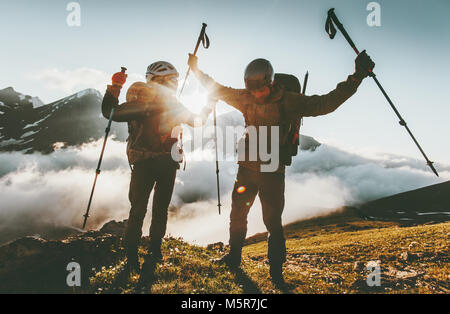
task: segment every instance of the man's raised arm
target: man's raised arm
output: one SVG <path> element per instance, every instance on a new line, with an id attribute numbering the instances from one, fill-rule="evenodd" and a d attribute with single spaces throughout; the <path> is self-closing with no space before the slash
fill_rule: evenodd
<path id="1" fill-rule="evenodd" d="M 335 89 L 327 94 L 318 96 L 320 95 L 307 96 L 295 93 L 286 92 L 284 98 L 284 102 L 283 104 L 287 113 L 292 115 L 313 116 L 325 115 L 334 111 L 342 104 L 354 94 L 364 78 L 367 77 L 375 65 L 368 55 L 363 51 L 358 56 L 355 61 L 355 73 L 348 76 L 346 81 L 339 83 Z"/>
<path id="2" fill-rule="evenodd" d="M 211 96 L 217 100 L 221 100 L 232 106 L 238 110 L 242 112 L 242 104 L 246 103 L 246 99 L 250 99 L 251 95 L 244 89 L 236 89 L 229 87 L 224 86 L 218 83 L 213 79 L 198 68 L 197 62 L 198 60 L 196 56 L 189 54 L 189 59 L 188 64 L 193 72 L 202 85 L 207 89 Z"/>

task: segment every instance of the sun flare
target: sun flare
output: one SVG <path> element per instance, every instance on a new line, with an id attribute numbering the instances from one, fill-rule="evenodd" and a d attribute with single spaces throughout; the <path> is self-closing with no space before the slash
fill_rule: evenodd
<path id="1" fill-rule="evenodd" d="M 200 89 L 196 89 L 193 93 L 187 94 L 189 93 L 183 94 L 181 95 L 180 100 L 189 110 L 196 114 L 200 113 L 203 107 L 206 106 L 207 102 L 208 93 L 205 91 L 201 91 Z"/>

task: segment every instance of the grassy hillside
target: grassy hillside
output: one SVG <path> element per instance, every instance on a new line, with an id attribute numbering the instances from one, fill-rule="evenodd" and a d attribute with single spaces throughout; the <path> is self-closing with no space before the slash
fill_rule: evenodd
<path id="1" fill-rule="evenodd" d="M 210 245 L 206 248 L 190 245 L 181 239 L 167 238 L 163 244 L 164 261 L 155 266 L 153 275 L 142 281 L 138 273 L 127 277 L 122 270 L 125 263 L 124 250 L 121 244 L 126 222 L 108 222 L 99 230 L 73 235 L 63 240 L 47 240 L 37 237 L 25 237 L 0 247 L 0 293 L 24 292 L 37 293 L 249 293 L 450 293 L 449 251 L 450 245 L 450 225 L 448 211 L 450 200 L 450 181 L 435 185 L 383 198 L 356 208 L 345 207 L 331 215 L 293 223 L 284 227 L 287 240 L 287 259 L 284 269 L 287 285 L 279 289 L 270 282 L 267 255 L 266 233 L 256 234 L 247 239 L 243 252 L 242 270 L 233 273 L 224 266 L 215 264 L 210 261 L 221 256 L 229 249 L 221 243 Z M 70 262 L 78 262 L 81 268 L 81 287 L 73 289 L 66 284 L 67 266 Z M 370 265 L 381 268 L 381 286 L 369 287 L 366 281 L 371 269 Z M 143 238 L 139 251 L 142 263 L 148 247 L 148 238 Z"/>
<path id="2" fill-rule="evenodd" d="M 285 265 L 286 288 L 278 289 L 269 280 L 269 268 L 266 255 L 267 245 L 264 234 L 257 235 L 248 239 L 248 245 L 244 248 L 242 271 L 233 274 L 224 266 L 211 263 L 211 259 L 221 256 L 226 249 L 220 244 L 212 245 L 207 248 L 189 245 L 181 239 L 167 238 L 163 244 L 164 261 L 156 266 L 154 278 L 143 287 L 139 285 L 139 274 L 134 274 L 126 279 L 120 274 L 124 263 L 123 259 L 114 265 L 96 272 L 90 279 L 90 288 L 81 292 L 110 293 L 283 293 L 450 293 L 449 248 L 450 222 L 429 225 L 405 226 L 390 222 L 367 221 L 356 217 L 350 209 L 343 213 L 296 223 L 286 226 L 288 259 Z M 368 287 L 366 280 L 368 272 L 365 267 L 368 262 L 380 264 L 382 272 L 380 287 Z M 144 244 L 139 250 L 142 256 L 147 252 Z"/>

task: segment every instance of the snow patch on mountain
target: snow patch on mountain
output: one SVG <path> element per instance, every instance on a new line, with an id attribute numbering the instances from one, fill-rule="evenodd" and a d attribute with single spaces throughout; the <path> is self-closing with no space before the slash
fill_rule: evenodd
<path id="1" fill-rule="evenodd" d="M 104 128 L 107 122 L 101 114 L 101 106 L 103 95 L 98 91 L 92 88 L 86 89 L 46 105 L 37 97 L 33 97 L 17 92 L 11 87 L 0 90 L 0 151 L 37 151 L 48 153 L 54 151 L 54 143 L 59 142 L 64 143 L 64 146 L 80 145 L 102 137 L 104 133 Z M 125 140 L 127 135 L 126 124 L 114 125 L 111 132 L 121 140 Z"/>
<path id="2" fill-rule="evenodd" d="M 47 115 L 43 118 L 31 124 L 27 124 L 24 128 L 24 130 L 30 128 L 34 127 L 39 126 L 39 124 L 47 119 L 52 115 L 50 114 Z"/>
<path id="3" fill-rule="evenodd" d="M 25 138 L 33 135 L 39 132 L 37 131 L 29 131 L 25 133 L 21 136 L 21 138 Z"/>
<path id="4" fill-rule="evenodd" d="M 11 138 L 13 139 L 4 140 L 0 142 L 0 147 L 3 147 L 11 145 L 18 145 L 23 143 L 23 140 L 18 140 Z"/>
<path id="5" fill-rule="evenodd" d="M 31 100 L 34 108 L 36 108 L 46 105 L 37 97 L 32 97 Z"/>
<path id="6" fill-rule="evenodd" d="M 88 89 L 86 89 L 77 93 L 76 92 L 76 97 L 80 98 L 88 94 L 96 94 L 96 95 L 100 94 L 97 90 L 90 88 Z"/>

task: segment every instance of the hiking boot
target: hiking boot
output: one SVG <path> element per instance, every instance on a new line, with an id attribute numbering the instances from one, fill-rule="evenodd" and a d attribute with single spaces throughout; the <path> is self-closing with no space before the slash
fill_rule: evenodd
<path id="1" fill-rule="evenodd" d="M 155 269 L 156 267 L 157 261 L 153 256 L 152 258 L 151 254 L 145 258 L 145 262 L 142 266 L 142 270 L 140 275 L 139 284 L 143 286 L 147 285 L 151 285 L 152 281 L 153 283 Z"/>
<path id="2" fill-rule="evenodd" d="M 150 242 L 148 249 L 148 254 L 146 257 L 146 261 L 148 257 L 149 258 L 150 258 L 157 262 L 163 261 L 162 260 L 163 258 L 161 250 L 161 239 L 156 239 L 158 240 L 152 239 Z"/>
<path id="3" fill-rule="evenodd" d="M 150 253 L 145 256 L 140 276 L 138 286 L 142 288 L 143 287 L 151 287 L 155 278 L 155 272 L 156 266 L 162 259 L 162 255 L 160 250 L 154 250 L 149 252 Z"/>
<path id="4" fill-rule="evenodd" d="M 140 265 L 137 254 L 132 256 L 128 256 L 127 259 L 127 261 L 125 266 L 124 269 L 128 274 L 134 271 L 135 272 L 139 272 L 140 268 Z"/>
<path id="5" fill-rule="evenodd" d="M 157 263 L 157 262 L 161 262 L 163 258 L 161 250 L 161 248 L 159 247 L 155 248 L 153 248 L 150 250 L 148 255 L 146 256 L 145 260 L 150 259 Z"/>
<path id="6" fill-rule="evenodd" d="M 241 261 L 240 256 L 237 256 L 230 253 L 228 253 L 226 254 L 220 258 L 216 259 L 213 260 L 213 262 L 226 265 L 230 268 L 234 270 L 239 268 L 240 267 L 240 263 Z"/>
<path id="7" fill-rule="evenodd" d="M 271 279 L 275 286 L 280 287 L 284 287 L 285 285 L 285 283 L 282 271 L 282 265 L 270 265 L 270 273 Z"/>

